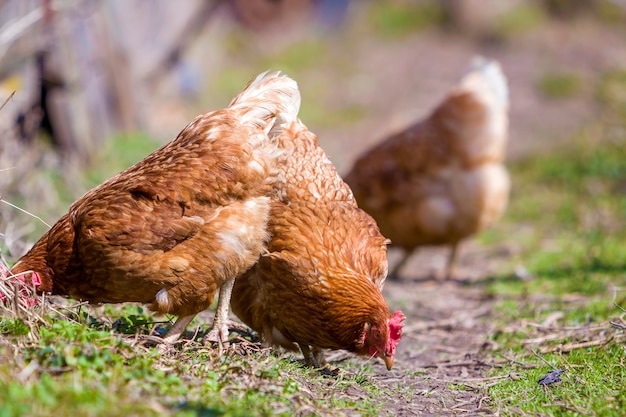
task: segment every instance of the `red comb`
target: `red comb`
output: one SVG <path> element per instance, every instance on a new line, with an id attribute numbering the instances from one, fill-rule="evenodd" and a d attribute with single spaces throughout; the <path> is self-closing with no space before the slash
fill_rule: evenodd
<path id="1" fill-rule="evenodd" d="M 405 318 L 404 314 L 400 311 L 396 311 L 389 320 L 388 324 L 389 328 L 389 338 L 387 344 L 386 349 L 391 355 L 395 354 L 396 347 L 401 338 L 402 334 L 403 322 Z"/>

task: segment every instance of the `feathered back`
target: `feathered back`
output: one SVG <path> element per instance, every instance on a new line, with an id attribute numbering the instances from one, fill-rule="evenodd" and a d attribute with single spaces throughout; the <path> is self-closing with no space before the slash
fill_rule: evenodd
<path id="1" fill-rule="evenodd" d="M 506 79 L 498 62 L 478 56 L 473 58 L 469 70 L 434 113 L 435 119 L 451 131 L 459 141 L 452 146 L 465 150 L 464 154 L 468 162 L 472 164 L 485 159 L 500 159 L 504 156 L 508 135 L 508 125 L 509 93 Z"/>
<path id="2" fill-rule="evenodd" d="M 461 85 L 466 85 L 468 89 L 474 83 L 476 92 L 480 94 L 483 93 L 488 100 L 493 99 L 501 105 L 509 107 L 509 92 L 506 78 L 503 73 L 501 67 L 497 61 L 487 59 L 481 56 L 476 56 L 472 59 L 468 72 L 461 82 Z"/>

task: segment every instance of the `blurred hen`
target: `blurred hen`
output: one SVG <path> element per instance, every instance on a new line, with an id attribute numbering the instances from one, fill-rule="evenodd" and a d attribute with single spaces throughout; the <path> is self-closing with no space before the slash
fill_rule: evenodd
<path id="1" fill-rule="evenodd" d="M 403 259 L 397 264 L 391 275 L 395 277 L 417 247 L 425 245 L 451 245 L 451 250 L 447 266 L 447 277 L 453 276 L 459 244 L 462 240 L 494 223 L 503 213 L 507 204 L 510 185 L 509 177 L 504 165 L 508 132 L 508 92 L 507 83 L 498 63 L 478 57 L 473 61 L 469 71 L 427 118 L 390 137 L 361 156 L 344 179 L 352 189 L 359 205 L 376 219 L 383 234 L 391 239 L 393 245 L 403 248 L 405 252 Z"/>
<path id="2" fill-rule="evenodd" d="M 166 343 L 176 340 L 196 314 L 208 308 L 219 288 L 219 298 L 216 316 L 207 340 L 226 343 L 228 335 L 226 323 L 231 292 L 235 277 L 245 272 L 255 263 L 265 246 L 268 236 L 266 229 L 272 195 L 277 179 L 276 161 L 279 154 L 276 139 L 282 123 L 295 120 L 301 99 L 296 83 L 287 77 L 275 73 L 258 75 L 225 109 L 198 116 L 176 138 L 141 161 L 88 192 L 71 206 L 68 212 L 11 269 L 20 281 L 35 285 L 38 292 L 57 294 L 95 303 L 139 302 L 148 304 L 157 313 L 177 315 L 178 319 L 165 337 Z"/>

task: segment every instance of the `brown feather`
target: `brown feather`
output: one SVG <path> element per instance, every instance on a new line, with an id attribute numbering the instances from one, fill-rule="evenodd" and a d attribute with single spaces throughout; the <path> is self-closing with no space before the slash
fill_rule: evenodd
<path id="1" fill-rule="evenodd" d="M 278 180 L 276 136 L 281 130 L 274 124 L 296 119 L 300 99 L 296 82 L 278 74 L 261 74 L 225 109 L 199 116 L 172 141 L 129 168 L 88 192 L 71 206 L 68 213 L 57 222 L 13 268 L 13 274 L 31 270 L 41 275 L 42 283 L 39 290 L 96 303 L 140 302 L 149 304 L 157 312 L 185 316 L 193 315 L 209 307 L 217 290 L 226 282 L 245 272 L 256 262 L 268 238 L 266 227 L 270 208 L 270 197 Z"/>

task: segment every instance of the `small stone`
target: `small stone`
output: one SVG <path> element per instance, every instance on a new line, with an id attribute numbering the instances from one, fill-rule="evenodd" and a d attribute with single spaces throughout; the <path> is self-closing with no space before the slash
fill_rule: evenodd
<path id="1" fill-rule="evenodd" d="M 561 374 L 566 370 L 564 369 L 557 369 L 559 370 L 554 370 L 550 371 L 539 379 L 537 382 L 541 385 L 547 385 L 562 381 L 561 380 Z"/>

